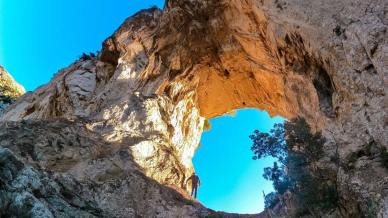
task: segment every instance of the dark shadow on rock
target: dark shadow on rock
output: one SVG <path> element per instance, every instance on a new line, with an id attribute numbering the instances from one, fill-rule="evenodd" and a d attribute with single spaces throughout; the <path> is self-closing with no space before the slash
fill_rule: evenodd
<path id="1" fill-rule="evenodd" d="M 133 157 L 127 143 L 119 144 L 107 142 L 98 134 L 87 129 L 83 123 L 60 119 L 39 121 L 4 122 L 0 123 L 0 184 L 1 190 L 0 213 L 1 217 L 18 216 L 32 217 L 47 216 L 61 217 L 65 216 L 76 217 L 152 217 L 165 213 L 167 217 L 171 217 L 175 210 L 186 210 L 189 217 L 241 217 L 237 215 L 220 213 L 210 210 L 191 198 L 183 189 L 162 185 L 145 175 L 142 169 L 133 161 Z"/>

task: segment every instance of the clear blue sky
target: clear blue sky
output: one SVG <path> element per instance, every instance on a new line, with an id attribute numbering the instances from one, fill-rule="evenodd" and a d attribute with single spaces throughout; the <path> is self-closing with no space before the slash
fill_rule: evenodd
<path id="1" fill-rule="evenodd" d="M 210 120 L 213 128 L 209 131 L 204 133 L 201 140 L 201 146 L 197 151 L 193 160 L 195 169 L 201 180 L 202 185 L 198 191 L 198 199 L 205 205 L 210 208 L 228 212 L 251 213 L 261 212 L 264 208 L 264 200 L 262 194 L 262 190 L 267 194 L 273 190 L 272 183 L 266 180 L 262 177 L 264 167 L 272 166 L 274 161 L 271 157 L 260 160 L 252 160 L 252 153 L 250 149 L 252 143 L 248 136 L 256 129 L 265 132 L 269 131 L 275 123 L 284 122 L 281 117 L 270 118 L 266 112 L 253 109 L 245 109 L 243 110 L 238 110 L 234 117 L 228 116 L 218 117 Z"/>
<path id="2" fill-rule="evenodd" d="M 33 90 L 39 86 L 49 81 L 53 74 L 61 68 L 65 67 L 70 64 L 84 52 L 94 52 L 101 49 L 101 45 L 104 39 L 113 33 L 125 19 L 139 10 L 156 5 L 162 8 L 164 4 L 164 0 L 0 0 L 0 65 L 4 66 L 15 78 L 17 81 L 25 86 L 26 90 Z"/>
<path id="3" fill-rule="evenodd" d="M 49 81 L 58 70 L 69 65 L 84 52 L 93 52 L 101 49 L 101 42 L 112 34 L 127 17 L 135 13 L 141 9 L 156 5 L 162 8 L 165 1 L 159 0 L 70 0 L 63 1 L 46 0 L 0 0 L 0 65 L 4 66 L 27 90 L 31 91 Z M 271 184 L 262 178 L 263 168 L 272 164 L 272 160 L 256 161 L 251 160 L 250 141 L 248 137 L 256 128 L 266 132 L 274 122 L 281 119 L 271 120 L 266 113 L 255 110 L 245 110 L 237 113 L 236 117 L 222 117 L 211 120 L 213 127 L 211 131 L 204 134 L 201 141 L 202 146 L 198 151 L 194 159 L 195 168 L 201 177 L 203 185 L 199 191 L 199 200 L 212 209 L 234 212 L 257 212 L 263 209 L 262 189 L 267 193 L 272 189 Z"/>

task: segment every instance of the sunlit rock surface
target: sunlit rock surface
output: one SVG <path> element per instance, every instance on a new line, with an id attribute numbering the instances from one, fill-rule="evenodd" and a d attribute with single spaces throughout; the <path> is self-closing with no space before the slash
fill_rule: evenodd
<path id="1" fill-rule="evenodd" d="M 114 34 L 103 43 L 103 48 L 98 58 L 83 58 L 57 73 L 51 82 L 24 96 L 3 115 L 1 132 L 0 145 L 12 151 L 4 150 L 8 156 L 14 156 L 21 167 L 29 167 L 43 178 L 56 182 L 55 178 L 47 177 L 46 172 L 65 177 L 74 182 L 67 190 L 82 199 L 76 202 L 92 201 L 90 208 L 75 206 L 55 191 L 56 200 L 61 199 L 77 209 L 69 209 L 75 213 L 79 210 L 87 215 L 125 217 L 205 217 L 214 212 L 188 200 L 185 181 L 194 172 L 191 160 L 198 146 L 205 118 L 211 118 L 239 108 L 254 108 L 265 109 L 272 115 L 281 115 L 288 118 L 303 115 L 316 130 L 322 130 L 327 140 L 324 159 L 319 167 L 336 169 L 342 207 L 325 216 L 330 217 L 346 217 L 369 212 L 373 201 L 373 212 L 380 217 L 388 216 L 388 171 L 381 167 L 379 155 L 359 159 L 351 171 L 331 164 L 330 159 L 338 150 L 341 162 L 346 165 L 346 156 L 371 142 L 376 148 L 388 147 L 386 86 L 388 65 L 387 0 L 346 0 L 342 1 L 276 0 L 253 1 L 227 0 L 168 0 L 163 11 L 155 8 L 142 11 L 126 20 Z M 49 204 L 47 199 L 23 186 L 20 190 L 28 192 L 31 199 L 41 199 L 38 208 L 46 207 L 38 212 L 56 214 L 61 210 Z M 282 207 L 271 216 L 286 216 Z M 267 211 L 255 217 L 271 217 Z M 18 170 L 9 181 L 17 181 Z M 35 214 L 33 207 L 25 209 Z M 93 213 L 94 208 L 102 211 L 97 214 Z M 13 202 L 25 195 L 8 200 Z M 1 207 L 6 208 L 9 204 L 2 203 Z M 1 181 L 8 175 L 3 173 Z"/>
<path id="2" fill-rule="evenodd" d="M 4 110 L 18 98 L 25 93 L 25 91 L 23 87 L 15 81 L 12 77 L 4 68 L 0 66 L 0 116 L 3 114 Z"/>

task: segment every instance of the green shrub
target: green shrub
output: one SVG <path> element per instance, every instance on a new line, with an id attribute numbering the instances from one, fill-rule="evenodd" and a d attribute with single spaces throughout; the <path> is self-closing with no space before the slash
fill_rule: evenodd
<path id="1" fill-rule="evenodd" d="M 335 155 L 330 156 L 330 161 L 332 161 L 334 163 L 339 164 L 340 163 L 340 159 L 339 154 L 335 154 Z"/>
<path id="2" fill-rule="evenodd" d="M 84 52 L 79 58 L 82 62 L 83 61 L 90 60 L 97 57 L 97 55 L 95 53 L 91 52 L 88 54 Z"/>
<path id="3" fill-rule="evenodd" d="M 364 145 L 363 148 L 364 152 L 366 156 L 371 156 L 372 154 L 372 147 L 376 145 L 375 141 L 373 139 L 372 141 Z"/>
<path id="4" fill-rule="evenodd" d="M 212 127 L 212 126 L 209 120 L 207 118 L 204 123 L 203 129 L 205 130 L 203 131 L 210 131 Z"/>
<path id="5" fill-rule="evenodd" d="M 280 165 L 274 163 L 273 167 L 264 168 L 264 178 L 273 182 L 276 193 L 271 193 L 265 197 L 267 208 L 273 206 L 277 200 L 277 194 L 283 194 L 288 190 L 293 194 L 294 200 L 298 203 L 297 214 L 302 214 L 315 216 L 314 211 L 328 211 L 338 207 L 338 195 L 336 185 L 336 176 L 330 176 L 330 173 L 316 167 L 317 163 L 323 156 L 324 152 L 323 147 L 325 140 L 320 133 L 312 133 L 310 127 L 303 118 L 297 118 L 282 124 L 275 124 L 272 130 L 268 133 L 263 133 L 257 130 L 250 137 L 253 142 L 251 149 L 254 154 L 253 159 L 259 159 L 263 157 L 270 156 L 277 158 Z M 351 156 L 351 161 L 355 161 L 358 154 Z M 287 168 L 287 173 L 284 172 Z"/>
<path id="6" fill-rule="evenodd" d="M 370 200 L 369 200 L 367 204 L 368 204 L 368 210 L 365 215 L 366 218 L 373 218 L 377 217 L 378 210 L 378 206 L 374 201 Z"/>
<path id="7" fill-rule="evenodd" d="M 375 146 L 376 146 L 376 142 L 372 140 L 372 141 L 362 146 L 362 148 L 349 154 L 346 159 L 347 161 L 347 167 L 346 165 L 345 169 L 349 170 L 354 168 L 354 163 L 360 158 L 364 156 L 369 157 L 373 156 L 372 151 L 372 147 Z"/>
<path id="8" fill-rule="evenodd" d="M 382 148 L 382 150 L 380 154 L 381 162 L 384 167 L 388 169 L 388 152 L 386 148 L 384 148 L 386 147 Z"/>
<path id="9" fill-rule="evenodd" d="M 350 153 L 347 157 L 347 162 L 351 164 L 355 163 L 358 159 L 360 157 L 358 153 L 359 152 L 354 152 Z"/>
<path id="10" fill-rule="evenodd" d="M 187 199 L 186 198 L 185 203 L 186 205 L 190 205 L 195 206 L 195 202 L 193 200 Z"/>
<path id="11" fill-rule="evenodd" d="M 4 103 L 5 104 L 11 104 L 13 101 L 11 97 L 9 96 L 0 96 L 0 102 Z M 1 91 L 0 93 L 1 95 Z"/>
<path id="12" fill-rule="evenodd" d="M 278 202 L 279 204 L 279 199 L 277 195 L 279 195 L 275 192 L 272 192 L 266 195 L 265 196 L 265 208 L 273 208 Z"/>

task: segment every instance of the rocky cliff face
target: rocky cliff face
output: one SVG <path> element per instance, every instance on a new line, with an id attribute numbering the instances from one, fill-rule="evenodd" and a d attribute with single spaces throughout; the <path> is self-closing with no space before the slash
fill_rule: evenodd
<path id="1" fill-rule="evenodd" d="M 23 94 L 25 93 L 25 91 L 23 87 L 17 83 L 16 82 L 12 77 L 4 68 L 0 66 L 0 115 L 3 113 L 6 108 L 7 107 Z"/>
<path id="2" fill-rule="evenodd" d="M 185 181 L 193 171 L 192 159 L 202 134 L 204 119 L 218 116 L 235 109 L 252 107 L 266 110 L 271 114 L 287 117 L 304 116 L 316 130 L 321 130 L 327 139 L 325 157 L 320 167 L 334 169 L 337 173 L 337 181 L 343 206 L 327 216 L 347 217 L 351 214 L 369 214 L 381 217 L 388 216 L 388 172 L 380 164 L 380 156 L 375 152 L 368 156 L 362 156 L 348 169 L 347 156 L 372 143 L 374 151 L 388 146 L 386 88 L 388 58 L 387 29 L 388 21 L 387 2 L 383 0 L 343 1 L 255 0 L 209 0 L 168 0 L 163 11 L 156 8 L 142 11 L 126 20 L 114 34 L 105 41 L 98 58 L 85 57 L 57 73 L 50 83 L 24 96 L 1 117 L 3 127 L 0 141 L 4 158 L 11 158 L 17 167 L 9 167 L 12 177 L 1 175 L 11 202 L 18 202 L 23 199 L 37 203 L 27 211 L 35 213 L 32 208 L 46 208 L 47 214 L 71 213 L 60 209 L 57 202 L 75 213 L 81 211 L 88 216 L 202 217 L 213 213 L 200 205 L 187 203 L 184 196 Z M 57 188 L 54 192 L 54 203 L 17 178 L 24 175 L 24 168 L 55 185 L 65 176 L 70 182 L 64 185 L 71 196 L 77 194 L 76 204 Z M 337 154 L 342 164 L 336 165 L 330 161 Z M 12 203 L 2 203 L 1 208 L 15 208 Z M 16 186 L 21 187 L 14 192 Z"/>

